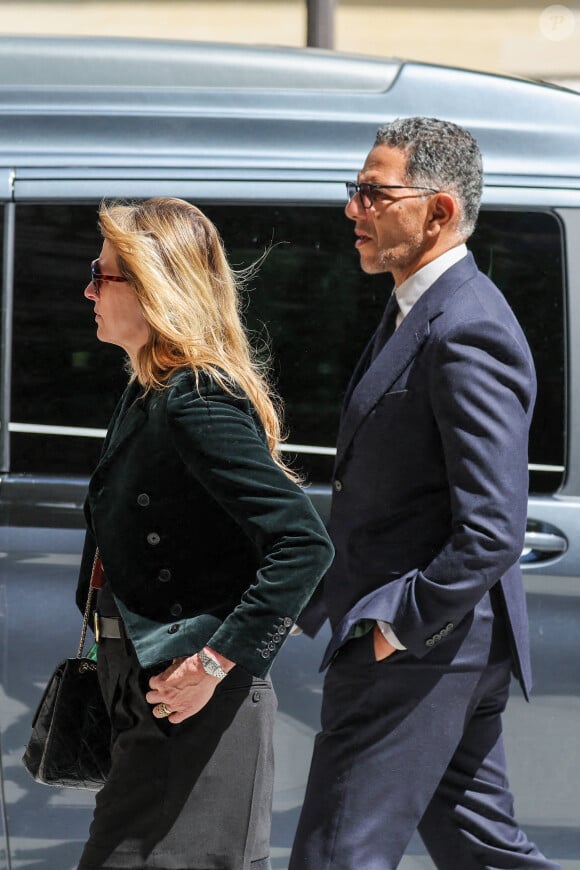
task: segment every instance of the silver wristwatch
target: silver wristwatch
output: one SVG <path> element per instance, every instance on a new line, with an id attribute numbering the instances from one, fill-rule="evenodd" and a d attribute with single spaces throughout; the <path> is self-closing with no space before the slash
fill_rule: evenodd
<path id="1" fill-rule="evenodd" d="M 227 674 L 215 659 L 208 655 L 203 649 L 198 652 L 198 657 L 206 674 L 222 680 L 227 676 Z"/>

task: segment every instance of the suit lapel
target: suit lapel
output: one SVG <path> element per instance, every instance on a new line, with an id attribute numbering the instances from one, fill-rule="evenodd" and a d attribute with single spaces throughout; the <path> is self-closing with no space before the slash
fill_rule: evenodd
<path id="1" fill-rule="evenodd" d="M 104 466 L 108 465 L 115 454 L 124 443 L 146 420 L 146 412 L 144 404 L 140 399 L 141 387 L 137 382 L 132 382 L 126 389 L 121 398 L 113 415 L 103 447 L 100 459 L 95 472 L 101 471 Z"/>
<path id="2" fill-rule="evenodd" d="M 368 368 L 370 361 L 376 335 L 378 331 L 378 326 L 365 348 L 356 365 L 347 387 L 342 405 L 341 418 L 342 419 L 349 405 L 352 394 L 363 375 Z"/>
<path id="3" fill-rule="evenodd" d="M 352 392 L 348 405 L 345 409 L 337 444 L 337 466 L 340 461 L 358 428 L 367 415 L 403 372 L 416 354 L 428 336 L 430 331 L 429 322 L 423 322 L 418 330 L 413 329 L 411 317 L 419 303 L 417 303 L 364 374 Z"/>
<path id="4" fill-rule="evenodd" d="M 432 321 L 443 312 L 460 286 L 477 273 L 477 269 L 471 253 L 451 267 L 422 295 L 371 365 L 352 389 L 348 403 L 344 410 L 337 445 L 336 469 L 344 457 L 347 449 L 360 425 L 384 394 L 388 391 L 418 353 L 430 334 Z M 369 357 L 366 352 L 361 359 Z"/>

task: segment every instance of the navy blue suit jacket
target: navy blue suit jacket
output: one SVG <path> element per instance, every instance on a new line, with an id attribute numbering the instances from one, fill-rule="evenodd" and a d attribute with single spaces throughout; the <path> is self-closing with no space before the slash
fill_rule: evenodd
<path id="1" fill-rule="evenodd" d="M 323 610 L 314 604 L 301 621 L 308 632 L 321 623 L 325 609 L 334 631 L 322 666 L 347 639 L 355 624 L 361 619 L 386 620 L 409 651 L 421 659 L 436 645 L 445 643 L 486 592 L 499 582 L 510 632 L 515 671 L 527 696 L 531 683 L 527 612 L 518 560 L 525 540 L 528 486 L 528 435 L 536 388 L 533 360 L 524 334 L 501 292 L 477 269 L 471 253 L 446 271 L 421 297 L 370 367 L 368 346 L 347 393 L 338 439 L 330 531 L 337 554 L 323 584 Z"/>

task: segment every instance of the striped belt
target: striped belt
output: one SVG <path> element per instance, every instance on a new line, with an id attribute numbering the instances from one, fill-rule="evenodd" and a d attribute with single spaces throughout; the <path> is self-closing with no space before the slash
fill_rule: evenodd
<path id="1" fill-rule="evenodd" d="M 102 638 L 113 639 L 122 639 L 121 619 L 117 617 L 106 617 L 94 612 L 94 627 L 95 639 L 98 643 Z"/>

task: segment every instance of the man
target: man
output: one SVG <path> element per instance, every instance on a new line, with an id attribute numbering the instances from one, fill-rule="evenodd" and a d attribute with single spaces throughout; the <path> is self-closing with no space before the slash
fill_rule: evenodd
<path id="1" fill-rule="evenodd" d="M 347 217 L 352 220 L 362 268 L 367 273 L 391 272 L 396 285 L 378 329 L 361 358 L 347 392 L 339 431 L 330 529 L 337 555 L 324 583 L 323 596 L 302 616 L 303 627 L 312 633 L 329 614 L 333 633 L 322 666 L 330 665 L 324 688 L 321 731 L 317 736 L 306 795 L 289 870 L 390 870 L 397 867 L 415 827 L 440 870 L 555 868 L 518 828 L 506 777 L 501 722 L 513 669 L 527 697 L 531 683 L 526 603 L 518 561 L 524 541 L 528 489 L 527 443 L 535 395 L 535 372 L 526 339 L 502 294 L 477 268 L 465 245 L 477 219 L 482 185 L 481 154 L 471 134 L 456 125 L 430 118 L 407 118 L 381 127 L 356 184 L 348 184 Z"/>

